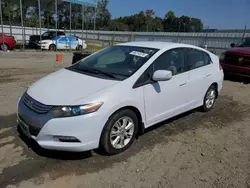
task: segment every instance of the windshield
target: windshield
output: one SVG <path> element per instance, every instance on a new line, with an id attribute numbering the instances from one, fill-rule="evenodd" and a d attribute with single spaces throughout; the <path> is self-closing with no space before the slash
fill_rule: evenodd
<path id="1" fill-rule="evenodd" d="M 100 75 L 111 78 L 119 80 L 123 80 L 129 77 L 134 73 L 149 59 L 158 51 L 158 49 L 146 48 L 142 47 L 126 46 L 119 46 L 115 46 L 109 47 L 77 63 L 69 68 L 71 70 L 79 71 L 83 73 L 90 73 L 90 69 L 93 76 L 100 76 Z"/>
<path id="2" fill-rule="evenodd" d="M 243 40 L 236 45 L 238 47 L 250 47 L 250 38 L 247 38 Z"/>
<path id="3" fill-rule="evenodd" d="M 49 36 L 49 32 L 46 32 L 42 34 L 42 36 L 47 37 Z"/>

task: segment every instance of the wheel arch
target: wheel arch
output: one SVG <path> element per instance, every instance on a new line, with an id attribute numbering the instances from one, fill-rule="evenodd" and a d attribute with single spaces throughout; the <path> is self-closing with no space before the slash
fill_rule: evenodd
<path id="1" fill-rule="evenodd" d="M 219 83 L 215 82 L 210 85 L 213 86 L 216 88 L 216 98 L 218 98 L 219 91 L 218 90 L 218 84 Z"/>
<path id="2" fill-rule="evenodd" d="M 138 119 L 138 124 L 139 122 L 138 127 L 139 125 L 138 129 L 138 133 L 140 134 L 143 134 L 145 129 L 144 123 L 142 115 L 140 111 L 137 107 L 130 105 L 129 106 L 125 106 L 118 109 L 112 113 L 109 117 L 109 118 L 116 113 L 122 110 L 127 109 L 128 109 L 134 112 L 136 115 Z"/>

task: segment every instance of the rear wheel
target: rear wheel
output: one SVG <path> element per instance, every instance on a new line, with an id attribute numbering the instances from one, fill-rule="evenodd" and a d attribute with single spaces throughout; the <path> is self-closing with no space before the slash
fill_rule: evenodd
<path id="1" fill-rule="evenodd" d="M 104 150 L 107 154 L 111 155 L 120 153 L 124 151 L 129 148 L 134 141 L 138 131 L 138 119 L 136 115 L 133 111 L 128 109 L 124 109 L 124 110 L 119 111 L 114 114 L 110 117 L 103 130 L 100 142 L 100 148 Z"/>
<path id="2" fill-rule="evenodd" d="M 56 51 L 56 45 L 52 44 L 49 46 L 49 50 L 52 51 Z"/>
<path id="3" fill-rule="evenodd" d="M 210 111 L 213 107 L 215 103 L 217 95 L 217 90 L 215 86 L 213 85 L 211 85 L 207 91 L 205 96 L 204 99 L 202 109 L 205 113 L 206 112 Z"/>
<path id="4" fill-rule="evenodd" d="M 9 49 L 8 45 L 5 43 L 3 45 L 3 42 L 0 46 L 0 49 L 4 51 L 8 51 Z"/>

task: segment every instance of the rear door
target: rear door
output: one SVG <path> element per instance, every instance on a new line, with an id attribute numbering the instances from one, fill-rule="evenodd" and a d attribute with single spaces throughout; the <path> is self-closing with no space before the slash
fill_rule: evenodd
<path id="1" fill-rule="evenodd" d="M 188 80 L 189 86 L 188 85 L 189 94 L 188 94 L 190 105 L 190 109 L 194 107 L 196 107 L 202 104 L 203 102 L 204 97 L 207 90 L 212 83 L 213 74 L 213 64 L 212 62 L 209 54 L 203 51 L 196 49 L 187 48 L 185 51 L 187 68 L 189 72 L 188 76 Z"/>

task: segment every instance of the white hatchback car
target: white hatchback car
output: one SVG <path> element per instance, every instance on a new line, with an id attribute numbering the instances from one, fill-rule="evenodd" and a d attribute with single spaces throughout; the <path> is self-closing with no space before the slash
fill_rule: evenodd
<path id="1" fill-rule="evenodd" d="M 176 43 L 154 42 L 131 42 L 113 46 L 97 52 L 69 67 L 62 69 L 43 78 L 32 85 L 19 100 L 18 107 L 18 118 L 20 130 L 28 137 L 33 139 L 42 147 L 47 149 L 71 151 L 84 151 L 102 147 L 109 155 L 119 153 L 127 149 L 133 142 L 137 134 L 143 132 L 143 130 L 157 123 L 200 106 L 205 111 L 211 110 L 222 87 L 224 75 L 217 56 L 201 48 L 190 45 Z"/>

